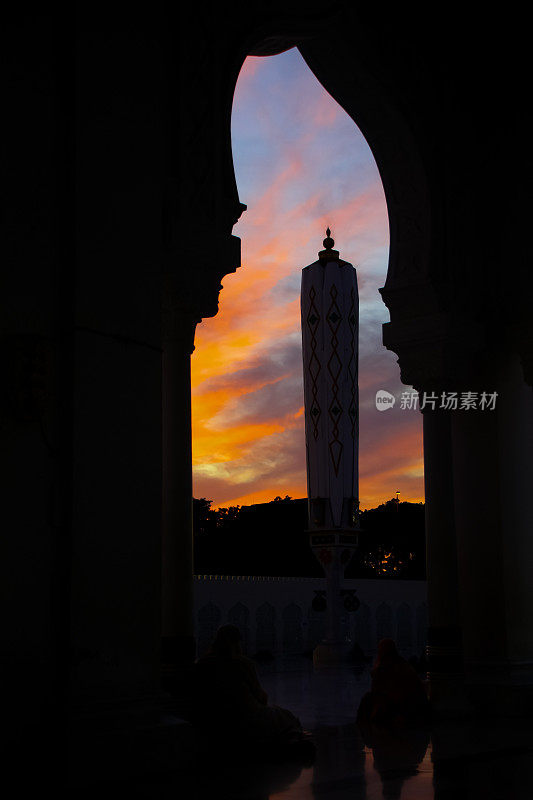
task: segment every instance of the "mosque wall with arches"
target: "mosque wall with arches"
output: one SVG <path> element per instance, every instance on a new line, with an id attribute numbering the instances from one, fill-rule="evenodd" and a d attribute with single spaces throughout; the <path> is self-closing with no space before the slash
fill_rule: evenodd
<path id="1" fill-rule="evenodd" d="M 236 625 L 241 631 L 244 650 L 249 656 L 261 652 L 279 656 L 297 656 L 310 652 L 325 635 L 325 580 L 320 578 L 196 575 L 194 579 L 194 613 L 198 656 L 206 652 L 219 626 L 228 623 Z M 379 639 L 393 637 L 404 656 L 421 655 L 426 645 L 427 613 L 427 585 L 425 581 L 367 580 L 344 580 L 342 588 L 346 606 L 342 618 L 342 627 L 344 636 L 361 647 L 366 655 L 374 654 Z"/>

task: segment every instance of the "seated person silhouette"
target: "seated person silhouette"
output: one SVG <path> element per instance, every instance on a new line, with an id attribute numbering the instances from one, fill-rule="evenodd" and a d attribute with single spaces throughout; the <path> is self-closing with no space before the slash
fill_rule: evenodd
<path id="1" fill-rule="evenodd" d="M 363 730 L 363 740 L 366 746 L 372 750 L 374 769 L 379 773 L 383 786 L 383 798 L 390 800 L 401 798 L 402 788 L 405 781 L 418 773 L 420 763 L 424 760 L 430 739 L 429 731 L 426 726 L 397 725 L 373 725 Z"/>
<path id="2" fill-rule="evenodd" d="M 284 747 L 302 743 L 306 738 L 299 721 L 288 709 L 268 705 L 268 696 L 259 683 L 254 663 L 242 654 L 240 631 L 235 625 L 223 625 L 218 631 L 209 652 L 196 661 L 193 674 L 194 692 L 194 722 L 208 737 L 227 742 L 238 740 L 242 745 L 275 747 L 280 746 Z"/>
<path id="3" fill-rule="evenodd" d="M 384 639 L 379 642 L 375 664 L 371 672 L 372 680 L 371 691 L 362 698 L 356 719 L 362 725 L 396 722 L 422 722 L 427 719 L 429 711 L 429 703 L 423 683 L 413 668 L 398 652 L 393 639 Z"/>

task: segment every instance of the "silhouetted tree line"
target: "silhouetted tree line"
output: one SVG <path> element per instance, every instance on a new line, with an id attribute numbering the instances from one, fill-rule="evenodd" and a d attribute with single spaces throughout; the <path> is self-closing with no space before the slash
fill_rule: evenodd
<path id="1" fill-rule="evenodd" d="M 321 577 L 324 573 L 309 548 L 307 499 L 295 499 L 277 496 L 273 501 L 247 506 L 233 506 L 211 510 L 212 502 L 204 498 L 194 499 L 194 569 L 196 574 L 217 574 Z M 345 573 L 348 578 L 379 578 L 425 579 L 425 544 L 424 503 L 399 502 L 394 498 L 373 509 L 361 512 L 360 523 L 359 546 Z"/>
<path id="2" fill-rule="evenodd" d="M 204 498 L 196 499 L 193 500 L 193 509 L 194 531 L 195 537 L 200 534 L 206 534 L 217 529 L 226 528 L 238 519 L 241 507 L 239 505 L 221 508 L 214 510 L 211 509 L 212 502 Z"/>

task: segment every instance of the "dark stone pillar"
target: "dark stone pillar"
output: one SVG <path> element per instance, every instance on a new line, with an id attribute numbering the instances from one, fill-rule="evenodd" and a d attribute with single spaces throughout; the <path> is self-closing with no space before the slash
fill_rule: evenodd
<path id="1" fill-rule="evenodd" d="M 440 312 L 426 316 L 406 317 L 384 326 L 384 344 L 399 354 L 402 381 L 418 389 L 424 421 L 424 454 L 428 599 L 428 649 L 430 693 L 434 709 L 441 714 L 464 714 L 470 710 L 464 687 L 462 580 L 459 563 L 459 538 L 463 531 L 458 529 L 458 508 L 463 496 L 461 486 L 457 484 L 456 461 L 455 418 L 470 412 L 440 409 L 442 392 L 460 391 L 475 387 L 464 386 L 464 375 L 468 373 L 469 360 L 479 347 L 480 335 L 478 326 L 471 321 Z M 432 294 L 429 288 L 421 287 L 419 294 L 426 297 L 429 309 Z M 466 453 L 470 450 L 471 444 L 466 438 L 463 444 Z M 424 405 L 424 393 L 435 400 Z M 386 299 L 391 304 L 395 297 L 389 292 Z"/>
<path id="2" fill-rule="evenodd" d="M 161 660 L 163 687 L 181 696 L 184 675 L 195 657 L 193 603 L 192 463 L 190 358 L 194 348 L 194 336 L 197 323 L 204 317 L 214 316 L 218 310 L 218 297 L 223 275 L 235 271 L 240 261 L 240 239 L 230 236 L 208 238 L 206 234 L 194 251 L 182 252 L 180 258 L 176 251 L 170 251 L 165 258 L 161 300 L 163 352 L 162 364 L 162 614 Z"/>
<path id="3" fill-rule="evenodd" d="M 453 478 L 462 614 L 465 638 L 465 658 L 472 663 L 480 660 L 486 663 L 499 661 L 505 657 L 505 610 L 502 565 L 502 543 L 500 519 L 501 515 L 498 470 L 497 423 L 496 413 L 489 411 L 462 411 L 455 412 L 453 423 Z"/>
<path id="4" fill-rule="evenodd" d="M 497 408 L 499 463 L 499 482 L 502 517 L 503 566 L 506 591 L 507 633 L 508 653 L 510 658 L 521 672 L 527 671 L 533 675 L 533 629 L 531 625 L 531 611 L 533 607 L 533 582 L 531 578 L 531 565 L 533 561 L 533 505 L 532 501 L 533 479 L 533 390 L 531 384 L 526 383 L 517 355 L 513 355 L 504 364 L 500 374 L 498 403 Z"/>
<path id="5" fill-rule="evenodd" d="M 192 465 L 190 359 L 193 351 L 196 324 L 206 317 L 214 316 L 218 311 L 218 298 L 222 276 L 236 270 L 240 262 L 240 240 L 234 236 L 205 237 L 195 249 L 180 259 L 175 251 L 167 254 L 163 276 L 162 309 L 162 336 L 163 340 L 162 377 L 162 628 L 161 654 L 163 682 L 170 691 L 179 691 L 179 677 L 195 657 L 193 606 Z"/>
<path id="6" fill-rule="evenodd" d="M 487 390 L 499 390 L 494 411 L 456 412 L 452 435 L 454 451 L 453 470 L 462 618 L 463 624 L 466 686 L 473 703 L 482 713 L 489 703 L 494 713 L 517 714 L 529 713 L 533 707 L 533 640 L 530 623 L 533 594 L 530 577 L 532 547 L 530 534 L 533 515 L 531 508 L 533 421 L 533 394 L 524 380 L 517 355 L 503 351 L 493 353 L 492 385 L 484 385 Z"/>
<path id="7" fill-rule="evenodd" d="M 433 704 L 439 707 L 457 707 L 463 679 L 462 631 L 460 618 L 456 536 L 454 506 L 451 429 L 451 412 L 437 409 L 423 412 L 424 444 L 427 557 L 428 601 L 429 620 L 427 654 L 431 696 Z"/>
<path id="8" fill-rule="evenodd" d="M 192 485 L 191 401 L 190 360 L 196 323 L 176 310 L 167 310 L 164 316 L 162 424 L 163 467 L 162 484 L 162 641 L 161 653 L 164 681 L 170 688 L 180 666 L 191 662 L 195 656 L 193 623 Z"/>
<path id="9" fill-rule="evenodd" d="M 160 61 L 162 56 L 153 19 L 131 13 L 125 30 L 123 17 L 110 11 L 103 17 L 82 14 L 76 43 L 75 82 L 75 194 L 70 199 L 76 214 L 76 251 L 68 269 L 75 272 L 72 456 L 72 529 L 70 629 L 72 666 L 71 697 L 81 732 L 85 726 L 84 715 L 105 705 L 115 713 L 127 703 L 134 706 L 159 693 L 161 469 L 161 209 L 163 114 Z"/>

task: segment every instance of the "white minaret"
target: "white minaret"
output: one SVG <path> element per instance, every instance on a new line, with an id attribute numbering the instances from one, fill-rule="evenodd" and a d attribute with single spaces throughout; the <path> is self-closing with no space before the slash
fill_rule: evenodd
<path id="1" fill-rule="evenodd" d="M 358 345 L 359 305 L 356 269 L 350 264 L 340 260 L 328 227 L 319 260 L 302 270 L 301 300 L 306 446 L 310 544 L 326 573 L 328 622 L 326 640 L 315 652 L 315 661 L 338 661 L 345 645 L 342 641 L 340 624 L 342 615 L 341 584 L 345 568 L 356 548 L 358 527 Z"/>

